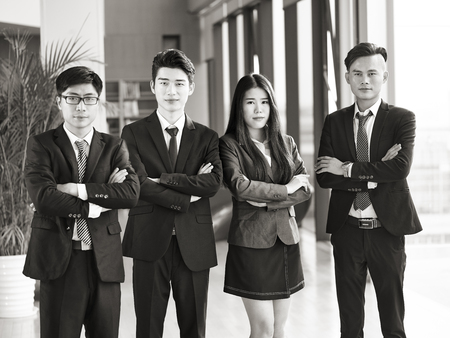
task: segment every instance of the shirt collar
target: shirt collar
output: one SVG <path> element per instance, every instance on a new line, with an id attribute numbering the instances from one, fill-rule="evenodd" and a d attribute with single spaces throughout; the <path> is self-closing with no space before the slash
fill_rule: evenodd
<path id="1" fill-rule="evenodd" d="M 63 125 L 63 127 L 72 145 L 75 144 L 76 141 L 81 139 L 85 140 L 88 143 L 89 147 L 92 141 L 94 128 L 91 128 L 90 132 L 83 138 L 79 138 L 79 137 L 75 135 L 67 129 L 66 124 L 65 122 Z"/>
<path id="2" fill-rule="evenodd" d="M 382 99 L 380 97 L 375 103 L 374 105 L 373 105 L 363 112 L 361 112 L 358 106 L 357 102 L 355 102 L 354 118 L 356 118 L 356 114 L 359 113 L 364 116 L 369 112 L 369 110 L 371 111 L 374 117 L 376 117 L 378 111 L 381 104 Z"/>
<path id="3" fill-rule="evenodd" d="M 186 115 L 183 113 L 181 117 L 174 123 L 176 124 L 171 124 L 165 119 L 163 115 L 158 112 L 158 109 L 156 112 L 162 128 L 164 132 L 164 130 L 168 127 L 171 126 L 176 126 L 180 132 L 184 127 L 186 118 Z"/>

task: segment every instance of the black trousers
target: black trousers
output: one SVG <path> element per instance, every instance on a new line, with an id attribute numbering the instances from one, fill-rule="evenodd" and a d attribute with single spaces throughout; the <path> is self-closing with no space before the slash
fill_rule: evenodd
<path id="1" fill-rule="evenodd" d="M 176 305 L 177 318 L 181 338 L 205 338 L 205 330 L 209 276 L 209 269 L 196 272 L 189 270 L 183 260 L 177 241 L 176 236 L 172 236 L 172 240 L 166 253 L 162 258 L 154 262 L 150 262 L 134 259 L 133 274 L 133 285 L 135 309 L 137 322 L 136 333 L 136 338 L 159 338 L 163 336 L 164 323 L 171 287 Z"/>
<path id="2" fill-rule="evenodd" d="M 404 272 L 406 264 L 405 243 L 404 236 L 394 236 L 383 228 L 367 230 L 360 229 L 355 226 L 346 223 L 338 232 L 332 234 L 331 239 L 335 264 L 335 272 L 337 295 L 340 314 L 341 330 L 341 338 L 363 338 L 365 291 L 367 269 L 369 269 L 376 293 L 382 333 L 384 338 L 406 338 L 403 324 L 405 309 L 403 291 Z"/>
<path id="3" fill-rule="evenodd" d="M 120 306 L 121 297 L 120 283 L 103 282 L 99 279 L 93 251 L 72 250 L 71 259 L 67 270 L 63 276 L 57 279 L 48 281 L 41 281 L 40 294 L 40 319 L 41 337 L 50 338 L 80 338 L 82 326 L 85 326 L 86 337 L 99 338 L 118 338 L 119 328 Z"/>

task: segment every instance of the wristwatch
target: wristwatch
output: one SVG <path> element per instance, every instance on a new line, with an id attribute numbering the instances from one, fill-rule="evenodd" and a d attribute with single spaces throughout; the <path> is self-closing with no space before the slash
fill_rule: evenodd
<path id="1" fill-rule="evenodd" d="M 350 165 L 353 163 L 349 161 L 344 162 L 341 166 L 342 170 L 343 168 L 344 173 L 344 177 L 347 178 L 349 177 L 349 171 Z"/>

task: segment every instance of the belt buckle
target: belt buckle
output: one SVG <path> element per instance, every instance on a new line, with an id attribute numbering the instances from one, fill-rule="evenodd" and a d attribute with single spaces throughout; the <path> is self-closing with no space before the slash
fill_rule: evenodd
<path id="1" fill-rule="evenodd" d="M 377 220 L 375 219 L 361 219 L 360 218 L 358 227 L 361 229 L 374 229 Z"/>

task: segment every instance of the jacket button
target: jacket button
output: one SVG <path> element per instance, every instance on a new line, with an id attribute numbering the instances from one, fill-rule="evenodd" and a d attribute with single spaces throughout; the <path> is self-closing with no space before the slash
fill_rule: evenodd
<path id="1" fill-rule="evenodd" d="M 70 217 L 72 217 L 72 214 L 67 215 Z"/>
<path id="2" fill-rule="evenodd" d="M 97 194 L 95 194 L 95 197 L 98 198 L 100 196 Z"/>
<path id="3" fill-rule="evenodd" d="M 68 227 L 67 226 L 66 231 L 69 231 L 70 229 L 70 227 Z"/>
<path id="4" fill-rule="evenodd" d="M 106 194 L 107 195 L 104 195 L 105 200 L 106 199 L 110 196 Z"/>

